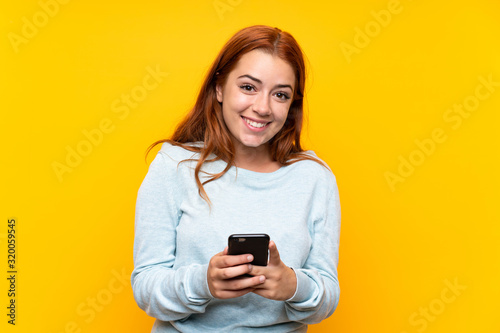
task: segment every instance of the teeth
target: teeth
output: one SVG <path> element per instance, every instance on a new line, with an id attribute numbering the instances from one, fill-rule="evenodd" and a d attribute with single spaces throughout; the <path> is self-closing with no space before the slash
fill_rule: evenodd
<path id="1" fill-rule="evenodd" d="M 253 127 L 260 128 L 264 127 L 268 123 L 260 123 L 252 121 L 246 118 L 243 119 L 247 122 L 247 123 Z"/>

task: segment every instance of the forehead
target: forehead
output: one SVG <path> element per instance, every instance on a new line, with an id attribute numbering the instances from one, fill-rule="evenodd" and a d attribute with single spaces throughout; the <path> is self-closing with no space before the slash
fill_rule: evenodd
<path id="1" fill-rule="evenodd" d="M 260 80 L 264 83 L 275 84 L 289 84 L 294 87 L 295 81 L 295 73 L 293 67 L 287 62 L 277 56 L 261 50 L 253 50 L 243 55 L 238 62 L 230 74 L 233 78 L 233 79 L 246 74 L 250 75 Z"/>

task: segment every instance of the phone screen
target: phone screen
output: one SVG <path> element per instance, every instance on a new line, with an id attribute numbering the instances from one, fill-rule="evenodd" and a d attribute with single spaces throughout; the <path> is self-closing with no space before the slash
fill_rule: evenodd
<path id="1" fill-rule="evenodd" d="M 228 243 L 228 254 L 232 255 L 247 254 L 253 254 L 254 260 L 249 264 L 260 266 L 267 266 L 268 258 L 268 250 L 270 237 L 266 234 L 234 234 L 229 236 Z"/>

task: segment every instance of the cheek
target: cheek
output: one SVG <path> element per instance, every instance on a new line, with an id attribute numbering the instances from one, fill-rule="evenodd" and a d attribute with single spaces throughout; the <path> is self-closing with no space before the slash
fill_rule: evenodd
<path id="1" fill-rule="evenodd" d="M 226 108 L 232 112 L 237 112 L 241 111 L 245 109 L 250 105 L 251 105 L 251 97 L 242 93 L 241 93 L 236 89 L 228 89 L 225 93 L 226 99 L 225 97 L 224 103 L 223 103 Z"/>
<path id="2" fill-rule="evenodd" d="M 250 96 L 243 94 L 235 94 L 233 99 L 232 100 L 232 108 L 236 111 L 240 111 L 244 110 L 250 106 L 252 104 L 252 100 Z"/>
<path id="3" fill-rule="evenodd" d="M 287 118 L 289 110 L 289 106 L 285 106 L 281 105 L 280 106 L 277 110 L 276 108 L 275 117 L 275 119 L 279 121 L 280 123 L 284 124 Z"/>

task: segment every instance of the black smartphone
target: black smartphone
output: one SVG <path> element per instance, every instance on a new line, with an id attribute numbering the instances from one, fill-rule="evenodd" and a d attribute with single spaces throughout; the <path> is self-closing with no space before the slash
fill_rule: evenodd
<path id="1" fill-rule="evenodd" d="M 254 260 L 249 264 L 260 266 L 267 266 L 268 258 L 268 250 L 270 238 L 268 234 L 234 234 L 229 236 L 228 243 L 228 255 L 253 254 Z"/>

